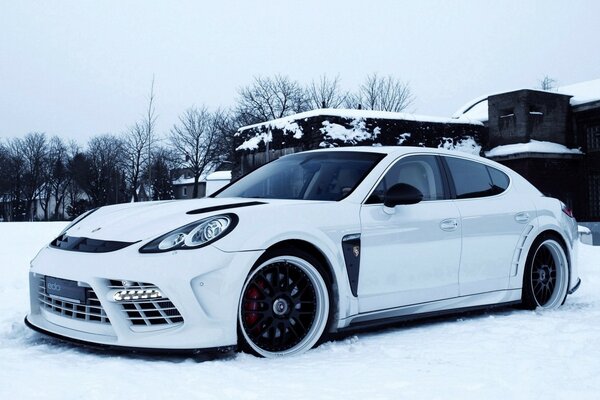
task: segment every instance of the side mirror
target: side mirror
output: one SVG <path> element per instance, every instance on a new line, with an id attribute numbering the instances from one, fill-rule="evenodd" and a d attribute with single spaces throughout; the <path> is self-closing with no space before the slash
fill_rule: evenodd
<path id="1" fill-rule="evenodd" d="M 392 209 L 398 205 L 407 205 L 419 203 L 423 199 L 423 195 L 421 191 L 415 187 L 411 185 L 403 183 L 399 183 L 389 188 L 385 194 L 384 199 L 384 209 Z"/>

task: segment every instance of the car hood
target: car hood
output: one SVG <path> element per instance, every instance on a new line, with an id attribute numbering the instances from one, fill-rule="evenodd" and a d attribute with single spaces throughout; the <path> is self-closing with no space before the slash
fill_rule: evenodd
<path id="1" fill-rule="evenodd" d="M 92 239 L 131 242 L 135 242 L 154 238 L 192 222 L 214 215 L 233 212 L 239 215 L 244 214 L 254 213 L 256 208 L 260 207 L 262 212 L 269 212 L 265 208 L 271 209 L 275 208 L 279 209 L 283 206 L 302 205 L 324 203 L 319 201 L 264 199 L 230 198 L 204 198 L 200 199 L 133 203 L 110 206 L 100 208 L 66 231 L 66 235 L 74 237 L 84 237 Z"/>

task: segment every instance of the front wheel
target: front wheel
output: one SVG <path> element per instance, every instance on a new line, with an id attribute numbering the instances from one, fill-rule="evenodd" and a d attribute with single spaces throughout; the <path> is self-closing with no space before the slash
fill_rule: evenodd
<path id="1" fill-rule="evenodd" d="M 290 252 L 290 254 L 275 255 L 263 262 L 250 273 L 242 290 L 238 315 L 239 327 L 246 347 L 260 356 L 269 357 L 287 356 L 302 353 L 313 347 L 321 337 L 328 323 L 330 303 L 328 286 L 319 270 L 319 263 L 308 255 Z"/>
<path id="2" fill-rule="evenodd" d="M 569 279 L 569 265 L 565 250 L 561 244 L 556 240 L 550 237 L 544 237 L 539 239 L 532 245 L 524 273 L 522 301 L 525 308 L 530 309 L 553 309 L 563 304 L 567 294 Z"/>

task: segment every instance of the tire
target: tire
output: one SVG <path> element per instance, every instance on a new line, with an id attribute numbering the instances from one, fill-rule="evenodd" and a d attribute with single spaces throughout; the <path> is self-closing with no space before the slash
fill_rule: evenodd
<path id="1" fill-rule="evenodd" d="M 542 236 L 535 241 L 531 247 L 527 259 L 523 278 L 522 301 L 523 307 L 530 310 L 539 309 L 554 309 L 563 304 L 567 296 L 569 281 L 569 264 L 565 248 L 558 240 L 551 236 Z"/>
<path id="2" fill-rule="evenodd" d="M 330 286 L 326 275 L 321 272 L 323 268 L 315 258 L 306 253 L 290 249 L 271 253 L 262 258 L 248 276 L 241 292 L 238 310 L 238 328 L 241 349 L 262 357 L 269 358 L 301 354 L 315 346 L 323 335 L 330 319 Z"/>

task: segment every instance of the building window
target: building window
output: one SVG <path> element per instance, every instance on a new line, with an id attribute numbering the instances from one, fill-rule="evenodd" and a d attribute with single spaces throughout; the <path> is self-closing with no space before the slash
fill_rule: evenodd
<path id="1" fill-rule="evenodd" d="M 515 123 L 515 118 L 514 109 L 502 109 L 504 110 L 500 110 L 499 117 L 498 125 L 500 130 L 510 130 L 514 129 Z"/>
<path id="2" fill-rule="evenodd" d="M 183 197 L 187 197 L 187 187 L 183 187 Z"/>
<path id="3" fill-rule="evenodd" d="M 530 106 L 529 109 L 529 117 L 532 123 L 535 125 L 542 123 L 544 115 L 544 113 L 541 108 L 534 106 Z"/>
<path id="4" fill-rule="evenodd" d="M 589 126 L 586 128 L 587 140 L 587 145 L 588 151 L 596 151 L 600 150 L 600 125 L 596 125 L 594 126 Z"/>
<path id="5" fill-rule="evenodd" d="M 589 202 L 588 202 L 590 209 L 589 217 L 594 220 L 600 219 L 600 172 L 592 172 L 589 176 L 589 188 L 588 186 L 589 194 Z"/>

